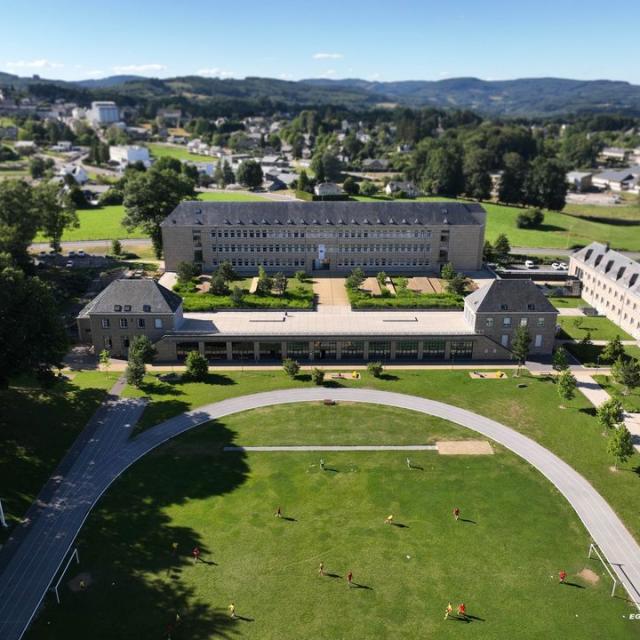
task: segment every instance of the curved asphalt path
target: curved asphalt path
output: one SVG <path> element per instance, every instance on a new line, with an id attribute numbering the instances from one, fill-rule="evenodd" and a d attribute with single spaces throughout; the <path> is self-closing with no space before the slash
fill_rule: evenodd
<path id="1" fill-rule="evenodd" d="M 594 540 L 606 557 L 636 606 L 640 609 L 640 548 L 623 524 L 606 502 L 584 478 L 559 458 L 529 438 L 495 421 L 466 410 L 440 402 L 399 393 L 362 389 L 339 389 L 315 388 L 275 391 L 238 397 L 207 405 L 175 417 L 144 432 L 133 440 L 122 442 L 123 427 L 128 431 L 142 409 L 141 403 L 130 400 L 115 401 L 96 445 L 95 438 L 88 444 L 50 502 L 44 518 L 39 519 L 17 548 L 0 577 L 0 639 L 18 640 L 25 632 L 71 548 L 80 529 L 95 503 L 118 476 L 142 456 L 170 439 L 206 422 L 251 409 L 297 402 L 332 400 L 386 405 L 416 411 L 442 418 L 478 432 L 508 448 L 531 464 L 550 480 L 571 504 Z"/>

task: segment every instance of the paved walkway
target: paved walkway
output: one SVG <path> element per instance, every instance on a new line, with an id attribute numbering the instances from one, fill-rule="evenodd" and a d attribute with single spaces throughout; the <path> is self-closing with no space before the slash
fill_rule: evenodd
<path id="1" fill-rule="evenodd" d="M 94 505 L 115 479 L 142 456 L 174 437 L 206 422 L 251 409 L 298 402 L 330 399 L 340 402 L 360 402 L 408 409 L 439 417 L 476 431 L 506 447 L 527 461 L 549 479 L 570 503 L 610 563 L 631 598 L 640 610 L 640 547 L 608 504 L 584 478 L 554 454 L 525 436 L 493 420 L 454 406 L 414 396 L 374 390 L 313 388 L 280 390 L 228 399 L 184 413 L 145 431 L 133 440 L 127 439 L 144 406 L 141 400 L 117 400 L 109 403 L 96 433 L 85 446 L 46 507 L 46 517 L 38 518 L 13 553 L 0 577 L 0 639 L 19 640 L 26 630 L 73 545 L 76 537 Z"/>
<path id="2" fill-rule="evenodd" d="M 350 306 L 345 286 L 345 277 L 327 277 L 313 276 L 313 291 L 317 298 L 317 306 L 316 308 L 318 313 L 342 313 L 350 311 Z"/>

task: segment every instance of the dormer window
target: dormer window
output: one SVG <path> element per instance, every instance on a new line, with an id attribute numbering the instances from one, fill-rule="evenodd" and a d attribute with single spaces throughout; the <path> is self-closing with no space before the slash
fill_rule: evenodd
<path id="1" fill-rule="evenodd" d="M 501 304 L 500 307 L 501 310 L 504 311 L 508 310 L 508 305 L 506 304 Z"/>
<path id="2" fill-rule="evenodd" d="M 592 254 L 593 254 L 593 250 L 592 249 L 588 249 L 585 256 L 585 261 L 588 261 Z"/>
<path id="3" fill-rule="evenodd" d="M 605 269 L 605 273 L 608 273 L 613 265 L 613 260 L 609 260 L 606 265 Z"/>
<path id="4" fill-rule="evenodd" d="M 132 305 L 124 305 L 124 311 L 127 312 L 131 312 L 132 307 L 130 306 Z"/>
<path id="5" fill-rule="evenodd" d="M 603 257 L 602 255 L 598 255 L 595 260 L 595 266 L 597 267 L 600 263 L 601 262 Z"/>
<path id="6" fill-rule="evenodd" d="M 629 282 L 629 286 L 632 287 L 635 285 L 638 278 L 638 274 L 636 273 L 632 275 Z"/>
<path id="7" fill-rule="evenodd" d="M 623 276 L 626 269 L 626 267 L 620 267 L 617 274 L 616 279 L 620 279 Z"/>
<path id="8" fill-rule="evenodd" d="M 114 305 L 114 311 L 117 312 L 121 312 L 122 310 L 122 306 L 120 305 Z"/>
<path id="9" fill-rule="evenodd" d="M 528 306 L 527 307 L 528 311 L 535 311 L 535 304 L 530 303 L 526 305 Z"/>
<path id="10" fill-rule="evenodd" d="M 144 304 L 146 305 L 143 305 L 143 311 L 146 312 L 151 312 L 151 307 L 152 306 Z"/>

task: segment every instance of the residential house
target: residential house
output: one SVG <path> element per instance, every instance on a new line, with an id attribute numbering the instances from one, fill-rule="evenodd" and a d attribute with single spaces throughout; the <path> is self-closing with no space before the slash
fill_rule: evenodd
<path id="1" fill-rule="evenodd" d="M 123 169 L 129 165 L 140 162 L 147 168 L 151 166 L 151 160 L 148 147 L 133 145 L 109 146 L 109 151 L 110 161 L 118 164 Z"/>
<path id="2" fill-rule="evenodd" d="M 608 170 L 595 175 L 592 178 L 592 182 L 593 186 L 603 190 L 609 190 L 619 192 L 627 190 L 634 180 L 634 174 L 627 169 L 621 170 Z"/>
<path id="3" fill-rule="evenodd" d="M 566 174 L 566 179 L 570 189 L 579 193 L 588 191 L 593 187 L 592 183 L 593 173 L 589 172 L 571 171 Z"/>
<path id="4" fill-rule="evenodd" d="M 604 162 L 615 163 L 625 163 L 628 159 L 631 153 L 631 150 L 623 148 L 615 147 L 605 147 L 600 153 L 599 159 Z"/>
<path id="5" fill-rule="evenodd" d="M 375 172 L 384 172 L 389 170 L 389 161 L 385 159 L 365 159 L 362 163 L 362 167 L 364 171 Z"/>
<path id="6" fill-rule="evenodd" d="M 404 197 L 411 198 L 419 197 L 420 192 L 413 182 L 409 181 L 394 181 L 392 180 L 386 185 L 384 190 L 386 194 L 391 196 L 404 194 Z"/>
<path id="7" fill-rule="evenodd" d="M 319 197 L 332 196 L 337 196 L 344 195 L 344 193 L 340 186 L 332 182 L 324 182 L 315 185 L 314 190 L 315 195 Z"/>
<path id="8" fill-rule="evenodd" d="M 67 164 L 59 170 L 57 175 L 64 179 L 67 175 L 73 177 L 76 183 L 80 185 L 84 185 L 89 180 L 89 176 L 82 166 L 73 164 Z"/>
<path id="9" fill-rule="evenodd" d="M 115 102 L 111 101 L 95 101 L 91 103 L 91 107 L 87 112 L 87 119 L 94 124 L 101 126 L 107 126 L 120 121 L 120 111 Z"/>

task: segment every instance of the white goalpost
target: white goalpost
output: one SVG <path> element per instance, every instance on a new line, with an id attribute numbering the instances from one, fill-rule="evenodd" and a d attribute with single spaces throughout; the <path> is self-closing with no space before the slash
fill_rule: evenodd
<path id="1" fill-rule="evenodd" d="M 60 598 L 58 589 L 60 584 L 63 579 L 68 568 L 74 558 L 76 559 L 76 563 L 79 564 L 79 554 L 77 548 L 74 549 L 67 562 L 58 579 L 50 590 L 54 591 L 57 603 L 60 604 Z"/>
<path id="2" fill-rule="evenodd" d="M 611 578 L 613 582 L 611 594 L 611 598 L 615 596 L 616 588 L 618 584 L 618 580 L 609 568 L 608 564 L 602 556 L 594 543 L 590 543 L 588 558 L 591 559 L 594 553 L 600 561 Z"/>

